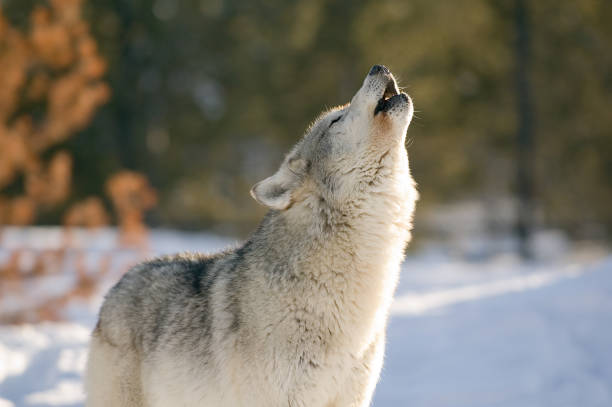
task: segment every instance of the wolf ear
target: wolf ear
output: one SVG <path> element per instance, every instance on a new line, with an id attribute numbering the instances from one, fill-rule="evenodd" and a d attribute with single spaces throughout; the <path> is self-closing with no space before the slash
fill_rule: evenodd
<path id="1" fill-rule="evenodd" d="M 251 196 L 259 203 L 272 209 L 283 210 L 289 207 L 292 202 L 292 194 L 295 188 L 299 186 L 301 177 L 305 171 L 307 166 L 305 161 L 301 159 L 293 159 L 283 164 L 275 174 L 255 184 L 250 191 Z"/>

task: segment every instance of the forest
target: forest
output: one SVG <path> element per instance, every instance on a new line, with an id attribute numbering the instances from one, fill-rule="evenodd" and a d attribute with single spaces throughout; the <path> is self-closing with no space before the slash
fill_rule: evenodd
<path id="1" fill-rule="evenodd" d="M 603 0 L 524 1 L 494 0 L 437 1 L 417 0 L 299 0 L 295 1 L 153 0 L 1 0 L 0 21 L 0 216 L 4 223 L 58 224 L 65 221 L 67 212 L 86 201 L 97 219 L 119 221 L 118 207 L 107 186 L 112 175 L 143 176 L 137 188 L 153 188 L 157 193 L 136 204 L 152 226 L 213 230 L 232 235 L 245 235 L 264 213 L 248 195 L 250 186 L 273 172 L 286 152 L 321 110 L 347 102 L 372 64 L 386 64 L 399 78 L 400 84 L 415 102 L 416 114 L 408 133 L 411 168 L 420 190 L 416 233 L 427 233 L 427 224 L 419 228 L 420 215 L 460 202 L 473 201 L 483 204 L 489 230 L 513 229 L 524 200 L 529 207 L 528 228 L 559 228 L 575 238 L 610 239 L 612 228 L 612 25 L 612 8 Z M 10 143 L 20 137 L 39 140 L 26 142 L 36 162 L 7 164 L 15 157 Z M 65 93 L 51 91 L 61 80 L 75 83 Z M 527 142 L 519 136 L 526 117 L 529 133 Z M 517 3 L 523 4 L 523 25 L 517 24 Z M 522 29 L 528 34 L 520 52 Z M 31 208 L 15 215 L 26 201 Z M 62 103 L 62 95 L 75 100 Z"/>

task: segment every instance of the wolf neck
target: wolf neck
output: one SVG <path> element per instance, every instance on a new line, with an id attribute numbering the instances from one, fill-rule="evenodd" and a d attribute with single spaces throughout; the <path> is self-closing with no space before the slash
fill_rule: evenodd
<path id="1" fill-rule="evenodd" d="M 408 170 L 397 179 L 390 179 L 389 183 L 355 207 L 354 211 L 326 225 L 322 225 L 311 216 L 304 216 L 279 212 L 271 214 L 257 232 L 266 236 L 267 249 L 276 254 L 272 257 L 288 262 L 281 268 L 297 281 L 308 281 L 308 293 L 304 292 L 304 284 L 296 291 L 296 295 L 303 296 L 320 297 L 319 303 L 329 303 L 329 307 L 319 312 L 330 314 L 330 320 L 344 320 L 347 325 L 354 327 L 348 331 L 363 330 L 373 332 L 379 324 L 384 324 L 399 272 L 399 268 L 405 246 L 410 237 L 410 222 L 416 195 Z M 270 270 L 277 265 L 269 265 Z"/>

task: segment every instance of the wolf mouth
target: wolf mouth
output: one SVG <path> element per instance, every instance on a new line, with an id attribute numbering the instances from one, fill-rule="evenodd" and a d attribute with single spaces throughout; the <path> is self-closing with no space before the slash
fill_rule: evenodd
<path id="1" fill-rule="evenodd" d="M 374 112 L 374 116 L 380 112 L 386 112 L 392 107 L 402 100 L 406 101 L 408 97 L 404 94 L 400 93 L 395 80 L 391 77 L 388 82 L 386 86 L 385 90 L 382 96 L 379 100 L 376 106 Z"/>

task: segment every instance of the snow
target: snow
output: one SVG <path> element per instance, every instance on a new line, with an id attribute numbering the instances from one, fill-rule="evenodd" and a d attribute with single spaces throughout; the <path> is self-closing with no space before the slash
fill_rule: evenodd
<path id="1" fill-rule="evenodd" d="M 432 245 L 408 256 L 405 262 L 390 321 L 385 365 L 374 399 L 373 406 L 449 406 L 498 406 L 503 407 L 568 406 L 595 407 L 612 405 L 612 257 L 580 256 L 570 252 L 566 244 L 556 246 L 550 238 L 541 240 L 546 255 L 531 263 L 523 263 L 507 253 L 476 261 L 470 257 L 453 255 Z M 109 229 L 96 234 L 80 231 L 76 240 L 87 253 L 84 262 L 93 269 L 107 253 L 113 253 L 113 263 L 102 287 L 91 300 L 74 300 L 64 310 L 65 322 L 50 322 L 0 327 L 0 407 L 43 406 L 83 406 L 82 380 L 88 340 L 103 293 L 120 275 L 127 265 L 143 254 L 117 249 L 116 232 Z M 151 236 L 148 254 L 193 250 L 211 252 L 232 244 L 230 240 L 206 234 L 190 234 L 166 230 L 154 230 Z M 7 259 L 7 250 L 19 247 L 41 250 L 57 244 L 63 237 L 53 228 L 3 230 L 0 261 Z M 66 258 L 61 271 L 33 287 L 35 295 L 0 299 L 0 315 L 8 307 L 22 307 L 41 296 L 70 285 L 73 260 Z"/>
<path id="2" fill-rule="evenodd" d="M 612 257 L 597 264 L 576 272 L 526 275 L 519 273 L 510 279 L 440 290 L 414 296 L 398 296 L 388 334 L 388 346 L 384 371 L 376 393 L 374 406 L 512 406 L 516 407 L 547 406 L 612 406 Z"/>

